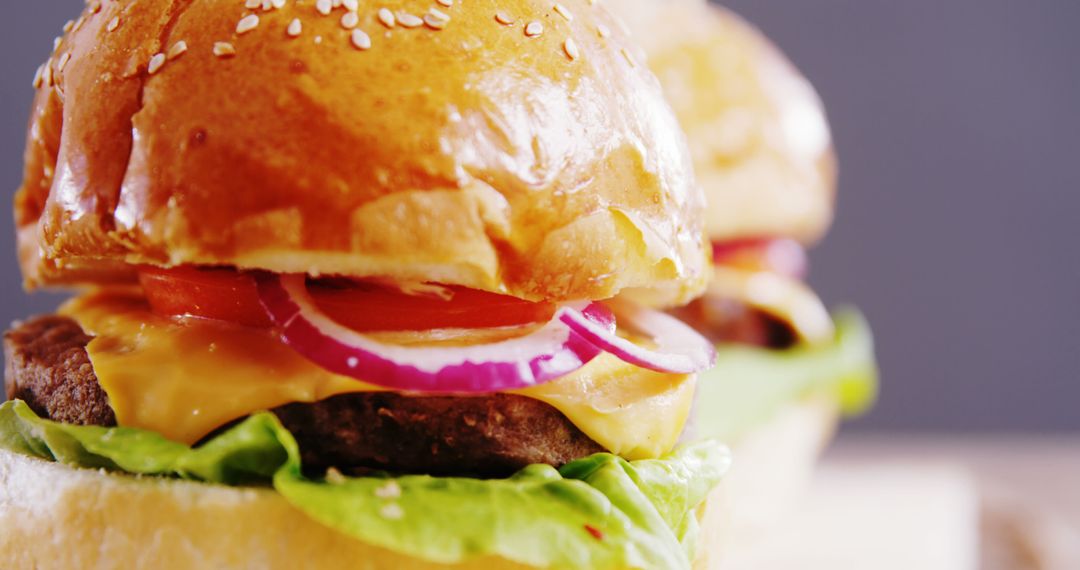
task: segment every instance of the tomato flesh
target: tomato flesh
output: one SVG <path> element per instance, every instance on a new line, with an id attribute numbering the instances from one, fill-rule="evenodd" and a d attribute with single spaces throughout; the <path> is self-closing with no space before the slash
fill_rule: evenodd
<path id="1" fill-rule="evenodd" d="M 461 287 L 443 287 L 447 295 L 408 294 L 382 285 L 342 280 L 309 281 L 309 291 L 319 308 L 336 322 L 360 332 L 425 330 L 443 328 L 486 328 L 529 324 L 549 320 L 555 312 L 551 303 L 535 303 L 507 296 Z M 254 327 L 271 327 L 272 323 L 260 303 L 254 279 L 250 274 L 227 269 L 210 269 L 187 267 L 168 269 L 140 267 L 139 277 L 148 302 L 156 313 L 172 316 L 194 316 L 231 322 Z"/>
<path id="2" fill-rule="evenodd" d="M 169 269 L 144 267 L 139 269 L 139 279 L 148 302 L 156 313 L 171 316 L 194 316 L 232 322 L 253 327 L 270 327 L 272 322 L 260 303 L 254 279 L 249 275 L 226 269 L 199 269 L 188 267 Z"/>
<path id="3" fill-rule="evenodd" d="M 754 271 L 768 271 L 795 278 L 804 278 L 808 269 L 808 262 L 805 249 L 799 242 L 789 239 L 769 239 L 750 239 L 725 242 L 717 242 L 713 244 L 713 259 L 716 264 Z"/>

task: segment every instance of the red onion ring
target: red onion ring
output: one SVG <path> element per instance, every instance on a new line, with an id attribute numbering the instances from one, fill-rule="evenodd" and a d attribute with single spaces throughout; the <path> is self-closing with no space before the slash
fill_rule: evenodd
<path id="1" fill-rule="evenodd" d="M 572 303 L 562 306 L 547 324 L 527 336 L 491 343 L 461 347 L 409 347 L 382 343 L 334 322 L 317 307 L 307 289 L 305 275 L 257 274 L 256 279 L 260 300 L 270 317 L 280 329 L 282 341 L 310 360 L 332 372 L 394 390 L 445 393 L 486 393 L 523 388 L 551 381 L 579 369 L 598 355 L 602 350 L 565 324 L 567 315 L 573 315 L 573 322 L 588 323 L 590 330 L 615 335 L 615 321 L 610 311 L 603 305 L 593 302 Z"/>
<path id="2" fill-rule="evenodd" d="M 683 322 L 663 312 L 643 307 L 626 300 L 613 300 L 606 303 L 614 312 L 619 323 L 650 337 L 657 345 L 655 349 L 648 349 L 619 336 L 611 328 L 605 328 L 575 312 L 562 312 L 557 317 L 586 340 L 626 362 L 644 368 L 665 373 L 688 374 L 707 370 L 715 364 L 717 353 L 711 342 Z"/>

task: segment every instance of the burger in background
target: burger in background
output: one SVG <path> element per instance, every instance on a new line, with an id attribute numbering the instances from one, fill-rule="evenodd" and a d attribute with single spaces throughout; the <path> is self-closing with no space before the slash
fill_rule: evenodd
<path id="1" fill-rule="evenodd" d="M 702 0 L 630 0 L 610 4 L 641 43 L 690 142 L 696 173 L 708 200 L 706 227 L 713 244 L 715 269 L 706 295 L 674 313 L 719 344 L 720 364 L 702 376 L 695 419 L 697 436 L 716 436 L 734 445 L 736 462 L 724 485 L 730 493 L 735 540 L 748 540 L 784 515 L 806 486 L 819 453 L 830 438 L 839 414 L 858 414 L 870 406 L 876 394 L 876 368 L 869 328 L 856 312 L 846 309 L 831 317 L 815 293 L 803 282 L 808 268 L 805 248 L 820 239 L 832 221 L 836 183 L 836 164 L 823 105 L 810 83 L 761 33 L 729 10 Z"/>
<path id="2" fill-rule="evenodd" d="M 21 267 L 28 287 L 82 287 L 57 313 L 18 323 L 5 335 L 7 401 L 0 410 L 0 566 L 14 568 L 688 568 L 707 564 L 722 532 L 713 490 L 729 466 L 728 450 L 715 438 L 691 438 L 677 448 L 698 390 L 697 375 L 715 360 L 713 343 L 662 310 L 685 304 L 703 293 L 710 273 L 701 195 L 684 138 L 655 78 L 604 6 L 585 0 L 390 1 L 380 8 L 354 2 L 95 0 L 70 24 L 36 77 L 23 184 L 14 199 Z"/>

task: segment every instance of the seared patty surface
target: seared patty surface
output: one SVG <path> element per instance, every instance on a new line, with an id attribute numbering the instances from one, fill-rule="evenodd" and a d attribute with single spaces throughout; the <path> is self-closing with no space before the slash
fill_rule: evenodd
<path id="1" fill-rule="evenodd" d="M 779 320 L 775 317 L 735 299 L 706 295 L 684 306 L 670 311 L 678 318 L 711 340 L 717 343 L 738 344 L 776 349 L 784 349 L 792 347 L 797 341 L 797 335 L 790 325 Z"/>
<path id="2" fill-rule="evenodd" d="M 347 472 L 374 469 L 396 472 L 478 476 L 503 476 L 530 464 L 543 463 L 557 466 L 603 450 L 556 409 L 538 400 L 510 394 L 475 396 L 410 396 L 389 392 L 344 394 L 314 404 L 294 403 L 272 410 L 298 441 L 305 468 L 312 471 L 335 467 Z M 38 415 L 60 422 L 83 425 L 115 426 L 116 419 L 87 354 L 86 346 L 92 338 L 71 318 L 49 315 L 18 324 L 4 335 L 7 398 L 24 400 Z"/>
<path id="3" fill-rule="evenodd" d="M 8 399 L 25 400 L 38 415 L 57 421 L 70 424 L 112 426 L 117 423 L 105 393 L 100 386 L 85 348 L 91 339 L 74 320 L 65 317 L 50 315 L 35 318 L 24 323 L 17 323 L 4 337 L 6 391 Z"/>

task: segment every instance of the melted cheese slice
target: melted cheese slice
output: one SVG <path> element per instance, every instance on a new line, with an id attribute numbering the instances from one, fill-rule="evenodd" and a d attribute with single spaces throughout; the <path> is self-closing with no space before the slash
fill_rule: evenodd
<path id="1" fill-rule="evenodd" d="M 152 430 L 174 440 L 192 444 L 224 424 L 256 412 L 295 402 L 313 403 L 339 394 L 382 390 L 378 387 L 328 372 L 282 344 L 272 332 L 201 319 L 174 319 L 153 314 L 137 291 L 108 289 L 81 297 L 66 304 L 60 311 L 76 320 L 94 338 L 86 348 L 99 381 L 106 393 L 120 425 Z M 612 452 L 629 459 L 660 457 L 674 446 L 688 417 L 695 389 L 695 375 L 666 375 L 638 368 L 604 354 L 575 373 L 546 384 L 516 392 L 552 405 L 594 441 Z"/>
<path id="2" fill-rule="evenodd" d="M 714 275 L 709 285 L 708 294 L 736 300 L 770 315 L 789 325 L 800 341 L 810 344 L 831 343 L 835 333 L 831 317 L 818 296 L 804 283 L 798 279 L 767 271 L 757 271 L 718 264 L 714 269 Z"/>

